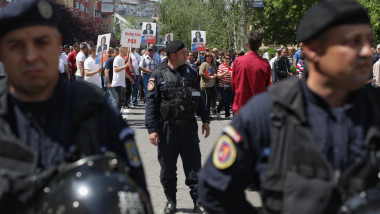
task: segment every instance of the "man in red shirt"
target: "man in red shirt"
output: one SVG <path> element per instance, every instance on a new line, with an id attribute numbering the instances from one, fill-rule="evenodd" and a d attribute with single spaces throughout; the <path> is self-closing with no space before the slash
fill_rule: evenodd
<path id="1" fill-rule="evenodd" d="M 76 58 L 77 55 L 80 50 L 79 44 L 77 43 L 76 42 L 73 46 L 74 50 L 70 53 L 69 54 L 67 58 L 68 64 L 69 64 L 70 72 L 74 77 L 76 72 L 77 71 Z"/>
<path id="2" fill-rule="evenodd" d="M 236 115 L 240 108 L 253 96 L 261 92 L 264 92 L 270 84 L 271 72 L 271 68 L 268 62 L 261 58 L 258 54 L 259 47 L 262 45 L 262 38 L 260 33 L 256 31 L 252 31 L 248 34 L 246 43 L 248 50 L 249 48 L 249 53 L 236 59 L 233 64 L 232 83 L 232 87 L 235 92 L 235 96 L 233 106 L 233 110 Z"/>

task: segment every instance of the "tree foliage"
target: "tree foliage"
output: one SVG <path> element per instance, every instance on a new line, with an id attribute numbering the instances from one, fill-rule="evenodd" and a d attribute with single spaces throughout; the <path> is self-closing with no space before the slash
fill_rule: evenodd
<path id="1" fill-rule="evenodd" d="M 54 4 L 55 10 L 57 12 L 58 20 L 58 28 L 62 35 L 63 39 L 63 44 L 72 44 L 76 42 L 92 41 L 96 42 L 98 35 L 106 33 L 105 31 L 100 25 L 96 25 L 92 18 L 87 18 L 83 16 L 78 12 L 69 9 L 62 5 Z"/>
<path id="2" fill-rule="evenodd" d="M 241 0 L 162 0 L 159 12 L 161 30 L 160 34 L 173 33 L 175 38 L 183 40 L 189 48 L 191 41 L 191 30 L 202 30 L 206 31 L 207 43 L 207 47 L 216 47 L 220 49 L 226 49 L 234 46 L 234 42 L 238 44 L 247 35 L 241 35 L 240 30 L 242 9 L 241 4 Z M 283 45 L 296 44 L 296 38 L 297 28 L 301 18 L 311 6 L 316 4 L 321 0 L 263 0 L 265 8 L 248 8 L 249 0 L 247 0 L 245 8 L 247 23 L 247 30 L 254 29 L 262 32 L 265 45 Z M 371 18 L 374 35 L 374 42 L 380 43 L 380 0 L 359 0 L 368 11 Z M 237 35 L 234 40 L 234 29 Z"/>

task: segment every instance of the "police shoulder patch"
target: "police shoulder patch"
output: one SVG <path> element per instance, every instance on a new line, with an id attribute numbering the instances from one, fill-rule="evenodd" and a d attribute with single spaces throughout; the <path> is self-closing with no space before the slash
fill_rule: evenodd
<path id="1" fill-rule="evenodd" d="M 154 79 L 153 77 L 148 80 L 150 81 L 155 81 L 155 77 Z"/>
<path id="2" fill-rule="evenodd" d="M 232 138 L 235 143 L 240 143 L 242 140 L 242 138 L 238 132 L 230 125 L 223 128 L 224 133 L 225 133 Z"/>
<path id="3" fill-rule="evenodd" d="M 154 85 L 154 81 L 149 81 L 148 86 L 147 84 L 147 89 L 150 91 L 154 89 L 155 83 Z"/>
<path id="4" fill-rule="evenodd" d="M 221 169 L 226 169 L 230 167 L 235 161 L 236 159 L 237 153 L 235 145 L 232 141 L 232 139 L 228 136 L 223 134 L 218 140 L 213 152 L 213 163 L 216 168 Z"/>
<path id="5" fill-rule="evenodd" d="M 137 149 L 135 142 L 131 139 L 128 139 L 125 143 L 125 149 L 126 151 L 129 164 L 134 167 L 139 167 L 141 166 L 141 162 Z"/>

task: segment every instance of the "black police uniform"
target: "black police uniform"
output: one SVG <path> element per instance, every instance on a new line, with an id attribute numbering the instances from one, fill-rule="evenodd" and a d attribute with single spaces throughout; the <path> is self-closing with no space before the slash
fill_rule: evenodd
<path id="1" fill-rule="evenodd" d="M 35 163 L 31 160 L 28 164 L 33 169 L 29 171 L 36 174 L 52 167 L 57 163 L 67 158 L 67 154 L 75 154 L 78 158 L 91 155 L 112 151 L 126 160 L 129 168 L 129 174 L 147 194 L 144 172 L 134 139 L 134 131 L 128 127 L 116 110 L 110 107 L 100 89 L 86 83 L 78 82 L 70 82 L 61 78 L 56 86 L 52 98 L 44 102 L 32 103 L 22 102 L 9 93 L 8 84 L 5 80 L 0 82 L 0 142 L 4 147 L 0 153 L 1 160 L 12 160 L 16 163 L 22 163 L 26 161 L 17 155 L 18 151 L 7 150 L 5 145 L 16 145 L 25 150 L 30 147 L 32 153 L 37 157 Z M 1 166 L 2 170 L 11 168 L 10 173 L 26 170 L 23 164 L 8 166 L 4 162 Z M 18 203 L 10 199 L 3 195 L 0 205 L 11 207 L 11 202 Z M 12 213 L 17 213 L 12 206 Z M 0 188 L 6 188 L 0 184 Z"/>
<path id="2" fill-rule="evenodd" d="M 337 189 L 334 184 L 335 176 L 347 171 L 351 167 L 365 156 L 366 152 L 365 147 L 373 136 L 370 127 L 379 129 L 380 111 L 373 107 L 380 103 L 372 99 L 380 95 L 379 91 L 375 91 L 370 88 L 364 88 L 352 93 L 350 99 L 344 106 L 337 108 L 332 108 L 320 97 L 309 89 L 303 79 L 301 83 L 294 77 L 270 87 L 270 92 L 263 93 L 253 97 L 235 118 L 229 126 L 225 128 L 212 154 L 199 174 L 199 194 L 205 208 L 213 213 L 258 213 L 245 199 L 244 188 L 252 182 L 256 187 L 261 187 L 264 213 L 324 213 L 336 213 L 339 206 L 342 202 L 340 197 L 334 197 Z M 364 183 L 368 178 L 357 180 Z M 312 200 L 320 202 L 313 205 Z M 350 174 L 345 177 L 354 176 Z"/>
<path id="3" fill-rule="evenodd" d="M 275 60 L 274 64 L 275 76 L 275 81 L 279 81 L 287 78 L 288 72 L 291 72 L 290 68 L 290 64 L 288 58 L 280 56 Z"/>
<path id="4" fill-rule="evenodd" d="M 201 167 L 201 155 L 199 146 L 198 127 L 194 114 L 201 116 L 203 123 L 208 122 L 208 113 L 205 104 L 200 95 L 200 87 L 198 83 L 198 74 L 185 64 L 177 69 L 173 69 L 165 63 L 162 63 L 152 75 L 149 82 L 146 105 L 146 114 L 145 123 L 149 133 L 158 132 L 160 141 L 158 144 L 158 157 L 161 168 L 160 179 L 163 186 L 166 197 L 170 201 L 176 202 L 176 184 L 177 186 L 176 165 L 178 156 L 181 155 L 186 178 L 186 185 L 191 188 L 190 195 L 195 202 L 198 198 L 196 193 L 197 179 L 196 174 Z M 174 75 L 175 81 L 168 81 L 168 78 L 164 78 L 165 75 Z"/>

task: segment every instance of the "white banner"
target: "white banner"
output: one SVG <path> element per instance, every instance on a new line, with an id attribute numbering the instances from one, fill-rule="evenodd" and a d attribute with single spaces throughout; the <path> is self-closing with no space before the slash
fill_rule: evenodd
<path id="1" fill-rule="evenodd" d="M 126 47 L 136 48 L 140 48 L 141 43 L 141 39 L 142 33 L 141 35 L 141 30 L 130 29 L 126 29 L 122 31 L 121 40 L 121 46 Z"/>

